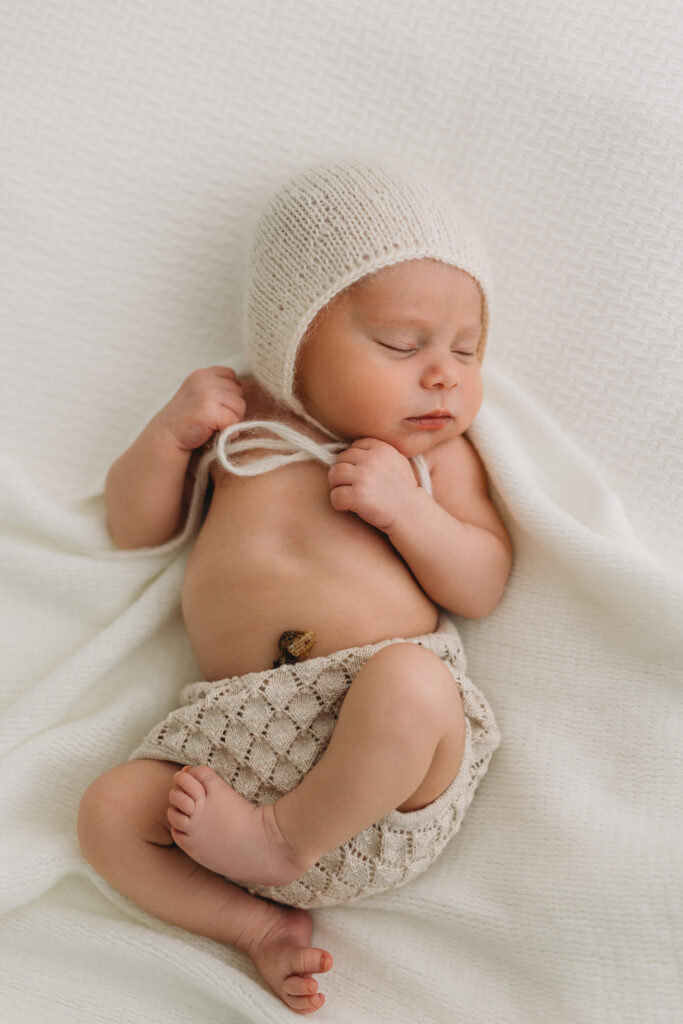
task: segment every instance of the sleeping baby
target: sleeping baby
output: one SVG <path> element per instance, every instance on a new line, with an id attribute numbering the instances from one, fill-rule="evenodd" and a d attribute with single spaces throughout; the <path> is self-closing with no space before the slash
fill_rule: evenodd
<path id="1" fill-rule="evenodd" d="M 486 257 L 475 235 L 440 187 L 391 168 L 346 161 L 314 166 L 283 186 L 266 205 L 254 234 L 246 286 L 245 333 L 251 373 L 241 379 L 227 366 L 196 370 L 109 471 L 106 487 L 108 527 L 120 548 L 155 546 L 192 529 L 203 504 L 205 514 L 188 560 L 182 595 L 184 620 L 204 680 L 184 687 L 178 708 L 148 734 L 129 760 L 95 781 L 83 797 L 78 820 L 82 850 L 98 872 L 133 901 L 172 924 L 245 950 L 271 989 L 292 1009 L 306 1015 L 324 1004 L 316 975 L 331 969 L 330 952 L 313 947 L 310 908 L 348 903 L 404 884 L 428 868 L 455 833 L 500 740 L 493 713 L 468 676 L 459 634 L 445 612 L 474 618 L 486 615 L 501 598 L 511 565 L 511 542 L 489 495 L 483 464 L 465 435 L 482 404 L 481 364 L 489 325 L 490 289 Z M 188 522 L 186 495 L 197 453 L 201 453 Z"/>

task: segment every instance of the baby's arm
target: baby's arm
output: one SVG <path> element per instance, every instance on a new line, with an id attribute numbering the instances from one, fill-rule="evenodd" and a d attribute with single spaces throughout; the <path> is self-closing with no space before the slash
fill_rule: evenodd
<path id="1" fill-rule="evenodd" d="M 436 603 L 455 614 L 471 618 L 483 617 L 494 608 L 502 595 L 511 566 L 511 544 L 504 526 L 489 496 L 486 474 L 480 459 L 467 438 L 459 437 L 432 451 L 432 481 L 434 497 L 418 486 L 410 462 L 389 444 L 370 438 L 357 441 L 341 455 L 330 471 L 331 501 L 335 509 L 355 511 L 363 519 L 384 532 L 404 559 L 423 589 Z"/>
<path id="2" fill-rule="evenodd" d="M 192 451 L 199 448 L 216 432 L 244 417 L 245 405 L 240 384 L 233 370 L 225 367 L 212 367 L 191 373 L 167 405 L 157 413 L 132 445 L 110 468 L 105 487 L 108 529 L 116 545 L 128 549 L 157 545 L 171 539 L 182 524 L 184 483 Z"/>

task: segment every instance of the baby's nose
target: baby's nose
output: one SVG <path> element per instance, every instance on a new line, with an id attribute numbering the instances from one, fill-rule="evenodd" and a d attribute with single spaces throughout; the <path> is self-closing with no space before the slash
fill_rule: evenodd
<path id="1" fill-rule="evenodd" d="M 436 388 L 453 389 L 458 385 L 460 377 L 458 364 L 451 354 L 445 358 L 435 359 L 425 370 L 422 377 L 423 386 L 430 388 Z"/>

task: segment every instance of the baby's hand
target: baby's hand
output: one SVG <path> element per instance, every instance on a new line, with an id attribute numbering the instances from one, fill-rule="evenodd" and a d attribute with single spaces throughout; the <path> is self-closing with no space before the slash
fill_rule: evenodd
<path id="1" fill-rule="evenodd" d="M 242 387 L 234 371 L 227 367 L 216 366 L 195 371 L 188 376 L 174 396 L 158 414 L 159 420 L 181 450 L 188 452 L 200 447 L 216 432 L 241 420 L 246 410 L 246 404 L 242 394 Z"/>
<path id="2" fill-rule="evenodd" d="M 418 485 L 409 460 L 390 444 L 373 438 L 358 439 L 339 456 L 327 475 L 331 489 L 330 498 L 332 506 L 338 511 L 352 511 L 369 524 L 388 533 L 395 525 L 398 518 L 403 516 L 418 494 Z"/>

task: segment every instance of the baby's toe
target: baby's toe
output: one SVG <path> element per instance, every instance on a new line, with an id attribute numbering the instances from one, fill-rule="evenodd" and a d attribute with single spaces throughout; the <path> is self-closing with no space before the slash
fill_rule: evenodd
<path id="1" fill-rule="evenodd" d="M 175 774 L 173 778 L 174 786 L 178 791 L 187 794 L 196 804 L 200 804 L 205 800 L 206 791 L 200 780 L 194 774 L 198 769 L 185 769 Z M 206 769 L 213 774 L 211 769 Z"/>
<path id="2" fill-rule="evenodd" d="M 186 777 L 189 776 L 194 782 L 199 784 L 206 790 L 214 785 L 219 785 L 223 788 L 224 783 L 209 765 L 200 765 L 191 768 L 182 774 Z"/>
<path id="3" fill-rule="evenodd" d="M 318 984 L 316 980 L 312 978 L 308 978 L 294 975 L 285 979 L 283 986 L 284 993 L 289 996 L 308 996 L 316 994 L 318 990 Z"/>
<path id="4" fill-rule="evenodd" d="M 325 1001 L 324 997 L 320 992 L 316 994 L 302 997 L 285 995 L 283 1000 L 289 1008 L 301 1014 L 309 1014 L 314 1012 L 322 1007 Z"/>
<path id="5" fill-rule="evenodd" d="M 297 975 L 302 976 L 330 971 L 332 964 L 332 956 L 327 952 L 318 948 L 301 946 L 292 950 L 289 959 L 289 966 L 288 975 L 293 976 Z"/>
<path id="6" fill-rule="evenodd" d="M 173 788 L 169 794 L 169 801 L 170 805 L 185 815 L 191 815 L 195 807 L 195 801 L 190 795 L 183 791 Z"/>
<path id="7" fill-rule="evenodd" d="M 175 807 L 169 806 L 167 810 L 167 819 L 172 829 L 179 832 L 183 833 L 187 832 L 191 822 L 189 817 L 176 809 Z"/>

